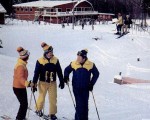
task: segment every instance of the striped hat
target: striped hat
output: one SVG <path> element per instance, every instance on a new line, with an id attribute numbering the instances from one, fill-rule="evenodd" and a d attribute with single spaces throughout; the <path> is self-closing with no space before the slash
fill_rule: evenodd
<path id="1" fill-rule="evenodd" d="M 53 52 L 53 47 L 44 42 L 41 44 L 42 49 L 43 47 L 44 53 L 50 52 Z"/>
<path id="2" fill-rule="evenodd" d="M 28 57 L 29 57 L 30 53 L 27 49 L 26 51 L 23 47 L 18 47 L 17 50 L 18 54 L 19 52 L 20 59 L 24 59 Z"/>

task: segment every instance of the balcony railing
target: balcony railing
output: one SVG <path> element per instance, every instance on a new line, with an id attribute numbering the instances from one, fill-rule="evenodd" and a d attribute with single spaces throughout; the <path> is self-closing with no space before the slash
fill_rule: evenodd
<path id="1" fill-rule="evenodd" d="M 53 17 L 58 16 L 72 16 L 73 14 L 73 12 L 72 11 L 66 12 L 49 12 L 45 11 L 39 12 L 41 11 L 35 11 L 35 15 L 38 16 L 40 15 L 45 16 L 51 16 L 51 17 L 55 16 Z M 99 13 L 96 11 L 74 11 L 74 15 L 94 15 Z"/>

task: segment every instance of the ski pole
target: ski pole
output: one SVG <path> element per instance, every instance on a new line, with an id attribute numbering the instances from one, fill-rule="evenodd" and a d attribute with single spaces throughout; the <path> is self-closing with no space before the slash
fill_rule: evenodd
<path id="1" fill-rule="evenodd" d="M 93 91 L 91 91 L 93 98 L 96 110 L 98 118 L 100 120 L 99 114 L 98 111 L 96 104 L 96 102 L 94 96 Z"/>
<path id="2" fill-rule="evenodd" d="M 38 109 L 38 108 L 35 96 L 33 90 L 33 88 L 31 88 L 31 89 L 34 99 L 35 104 L 37 109 Z M 40 115 L 39 118 L 41 120 Z"/>
<path id="3" fill-rule="evenodd" d="M 30 107 L 31 107 L 32 97 L 32 92 L 31 90 L 30 101 L 28 108 L 27 120 L 29 119 Z M 31 89 L 32 89 L 32 88 L 31 87 Z"/>
<path id="4" fill-rule="evenodd" d="M 76 108 L 75 103 L 70 89 L 69 84 L 70 83 L 66 83 L 68 87 L 70 93 L 73 103 L 75 110 Z"/>
<path id="5" fill-rule="evenodd" d="M 76 112 L 76 106 L 74 101 L 73 96 L 71 92 L 71 90 L 69 86 L 69 83 L 66 83 L 68 87 L 70 93 L 73 103 L 75 110 Z M 78 113 L 76 113 L 77 115 L 78 120 L 79 118 Z"/>

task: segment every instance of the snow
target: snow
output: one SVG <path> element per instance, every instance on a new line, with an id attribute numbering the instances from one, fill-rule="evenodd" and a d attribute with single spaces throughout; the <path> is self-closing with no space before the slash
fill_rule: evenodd
<path id="1" fill-rule="evenodd" d="M 116 18 L 112 19 L 112 23 L 113 21 L 114 23 L 118 21 L 118 20 L 119 19 Z"/>
<path id="2" fill-rule="evenodd" d="M 35 2 L 30 2 L 24 3 L 13 5 L 15 7 L 52 7 L 64 4 L 73 3 L 74 1 L 33 1 Z M 76 2 L 77 1 L 75 1 L 75 2 Z"/>
<path id="3" fill-rule="evenodd" d="M 116 75 L 115 74 L 114 79 L 122 80 L 122 76 L 118 75 Z"/>
<path id="4" fill-rule="evenodd" d="M 2 5 L 0 3 L 0 13 L 6 13 L 6 11 Z"/>
<path id="5" fill-rule="evenodd" d="M 150 119 L 150 95 L 149 91 L 150 87 L 150 84 L 119 85 L 114 83 L 114 76 L 122 72 L 122 76 L 128 76 L 136 78 L 140 77 L 145 80 L 149 80 L 150 76 L 149 72 L 150 66 L 150 35 L 145 32 L 136 31 L 131 29 L 129 34 L 119 39 L 116 39 L 117 36 L 112 33 L 114 33 L 115 25 L 110 24 L 106 25 L 99 24 L 95 25 L 93 31 L 91 26 L 87 25 L 83 31 L 81 26 L 75 26 L 75 30 L 72 30 L 72 25 L 67 26 L 63 29 L 61 25 L 51 24 L 44 24 L 38 25 L 37 23 L 33 24 L 30 22 L 24 21 L 10 20 L 7 25 L 1 25 L 0 32 L 0 38 L 3 42 L 3 47 L 5 48 L 0 48 L 0 111 L 0 115 L 6 114 L 10 116 L 15 119 L 18 109 L 19 105 L 17 100 L 14 94 L 12 89 L 13 73 L 14 66 L 17 60 L 18 54 L 15 49 L 19 46 L 22 46 L 30 51 L 30 58 L 27 66 L 29 71 L 29 75 L 28 80 L 32 80 L 36 61 L 38 58 L 42 56 L 43 52 L 42 48 L 40 46 L 41 42 L 46 42 L 54 47 L 54 54 L 59 58 L 63 71 L 66 66 L 70 64 L 70 62 L 76 59 L 76 55 L 79 50 L 87 48 L 89 52 L 88 54 L 88 58 L 95 63 L 98 68 L 100 72 L 100 76 L 94 88 L 94 93 L 97 105 L 101 120 L 139 120 Z M 67 86 L 62 90 L 58 88 L 58 111 L 57 116 L 61 118 L 64 116 L 72 120 L 74 117 L 74 112 L 75 112 Z M 89 108 L 89 120 L 98 120 L 92 97 L 90 93 Z M 39 118 L 32 112 L 30 112 L 30 120 L 35 120 Z M 46 97 L 45 108 L 45 113 L 48 113 L 48 100 Z M 28 92 L 28 99 L 30 100 L 31 91 L 29 87 Z M 34 100 L 32 100 L 31 108 L 34 109 Z M 101 38 L 98 41 L 94 40 L 95 37 Z M 39 93 L 35 93 L 37 99 L 38 94 Z M 140 58 L 140 61 L 137 61 L 137 58 Z M 71 88 L 71 82 L 70 85 Z"/>

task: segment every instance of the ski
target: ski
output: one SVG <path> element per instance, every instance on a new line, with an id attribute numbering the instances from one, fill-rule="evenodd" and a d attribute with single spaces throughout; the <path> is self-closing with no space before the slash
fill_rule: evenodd
<path id="1" fill-rule="evenodd" d="M 1 119 L 6 120 L 12 120 L 12 118 L 10 118 L 10 117 L 6 115 L 2 115 L 1 117 L 0 115 Z"/>
<path id="2" fill-rule="evenodd" d="M 61 117 L 64 119 L 61 120 L 76 120 L 74 119 L 70 119 L 65 117 Z"/>
<path id="3" fill-rule="evenodd" d="M 37 115 L 35 111 L 31 108 L 28 107 L 28 110 L 32 111 L 36 116 L 42 118 L 40 119 L 49 120 L 47 115 L 43 114 L 45 115 L 41 116 Z"/>
<path id="4" fill-rule="evenodd" d="M 40 117 L 43 118 L 45 120 L 51 120 L 47 115 L 44 115 Z M 57 119 L 56 118 L 56 120 L 57 120 Z"/>
<path id="5" fill-rule="evenodd" d="M 126 32 L 128 33 L 122 34 L 115 39 L 118 39 L 128 34 L 130 32 Z"/>
<path id="6" fill-rule="evenodd" d="M 49 118 L 49 116 L 48 115 L 44 115 L 40 118 L 43 118 L 45 120 L 69 120 L 69 119 L 65 117 L 54 119 Z"/>
<path id="7" fill-rule="evenodd" d="M 71 120 L 66 117 L 63 117 L 55 119 L 48 118 L 50 117 L 48 115 L 44 115 L 40 118 L 43 118 L 45 120 Z M 74 120 L 73 118 L 72 120 Z"/>
<path id="8" fill-rule="evenodd" d="M 28 107 L 28 110 L 33 111 L 31 112 L 35 113 L 35 115 L 41 118 L 41 119 L 48 120 L 53 120 L 49 118 L 47 114 L 46 116 L 45 114 L 42 116 L 41 117 L 36 114 L 34 110 L 33 109 Z M 60 117 L 62 118 L 58 118 L 55 120 L 71 120 L 69 118 L 65 117 Z M 73 118 L 72 120 L 74 120 Z M 10 120 L 11 120 L 11 119 L 10 118 Z"/>

